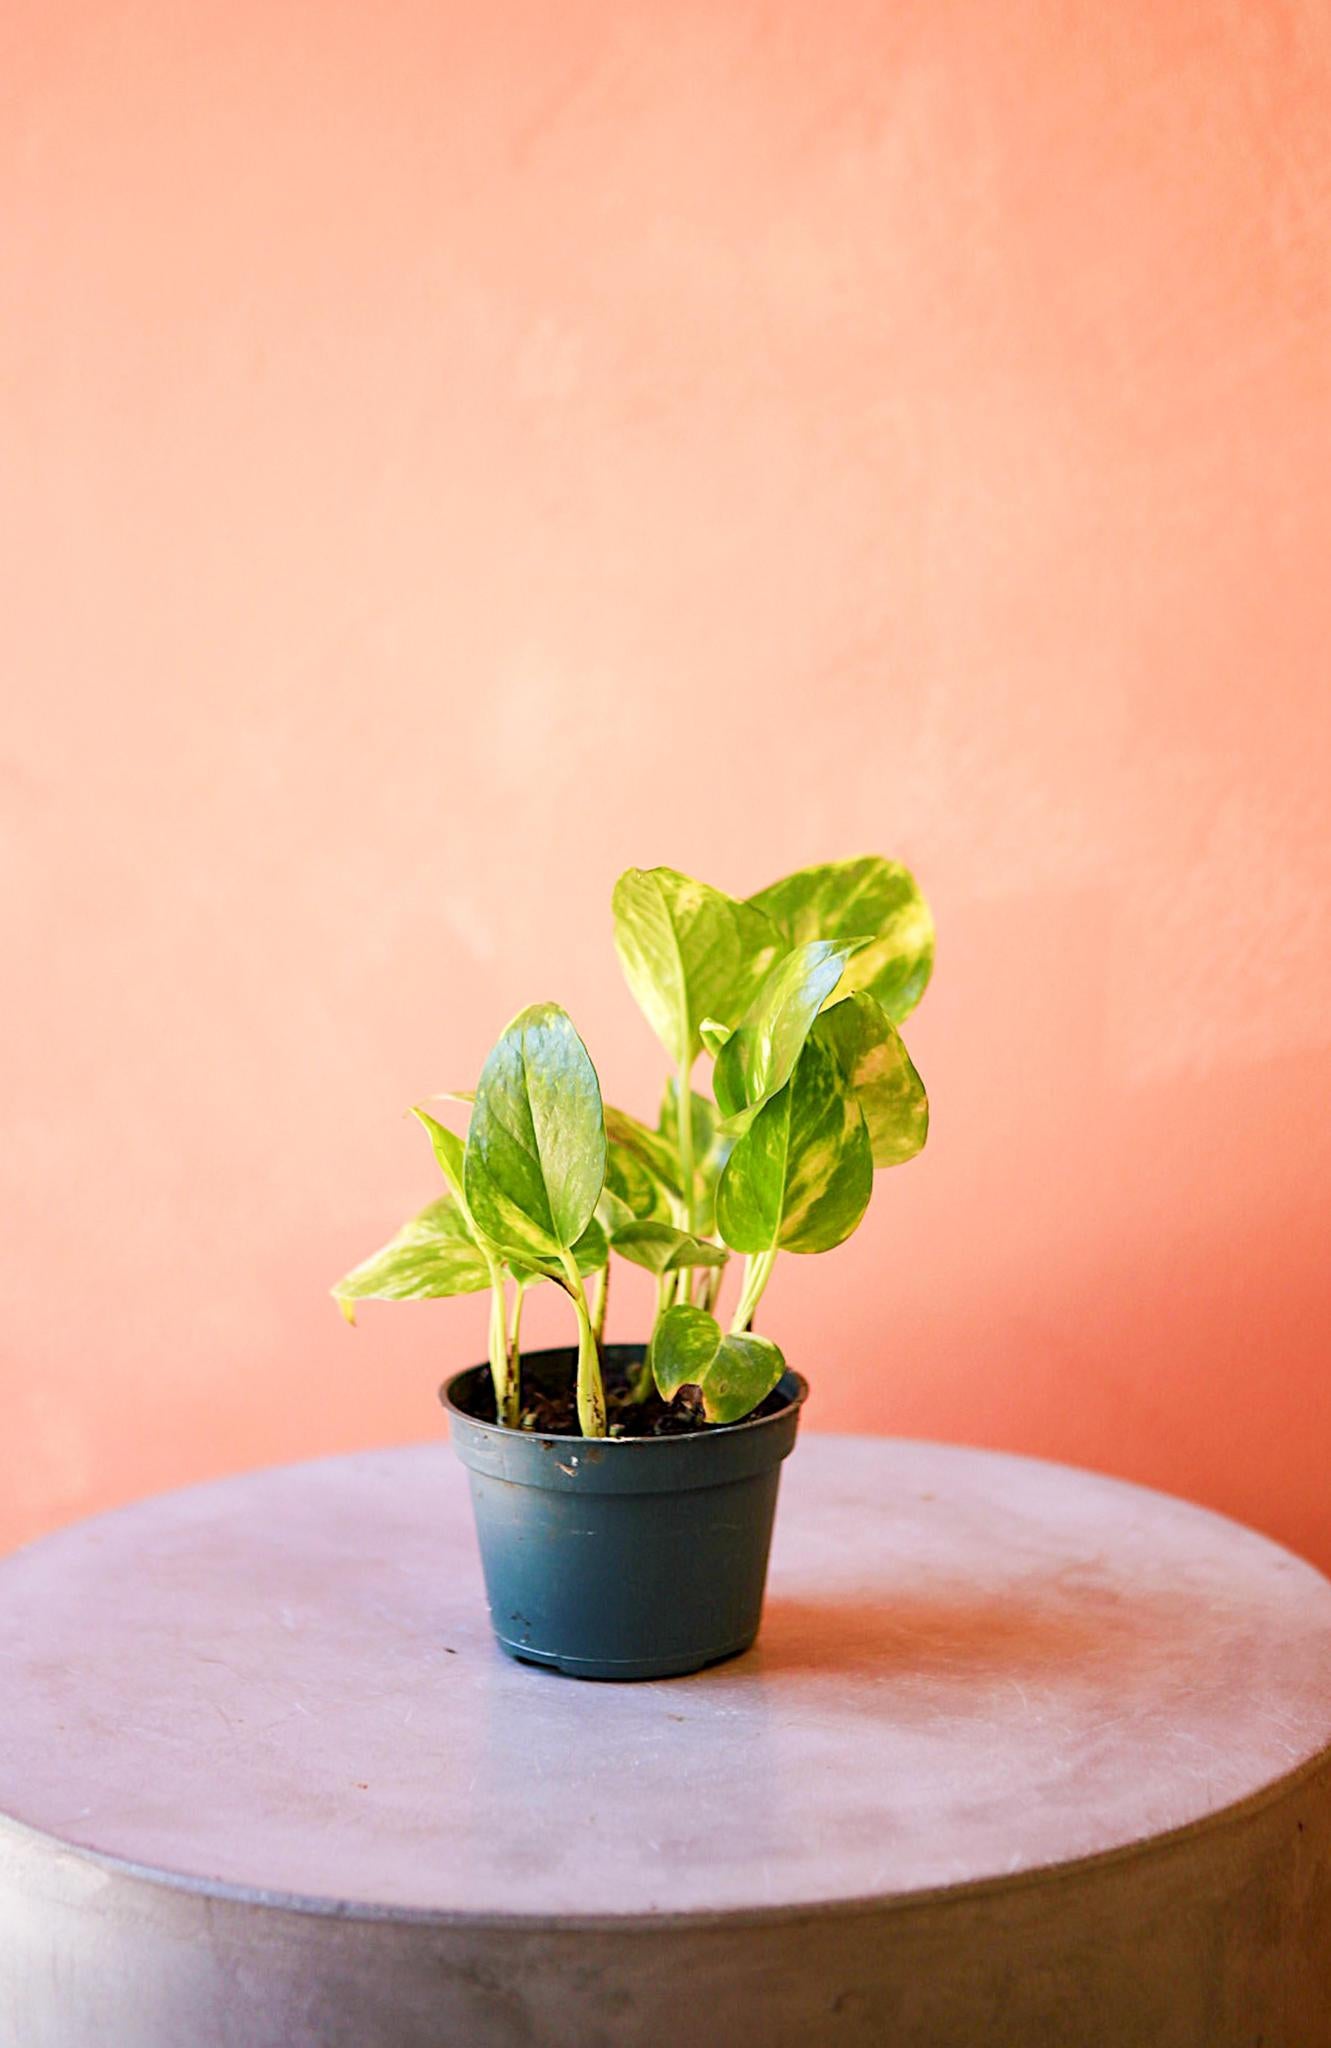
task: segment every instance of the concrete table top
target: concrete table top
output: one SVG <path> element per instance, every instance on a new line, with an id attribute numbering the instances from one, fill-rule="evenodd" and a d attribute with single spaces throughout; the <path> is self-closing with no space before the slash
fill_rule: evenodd
<path id="1" fill-rule="evenodd" d="M 8 1925 L 37 1954 L 29 1886 L 43 1856 L 153 1892 L 225 1903 L 308 1927 L 312 1919 L 448 1927 L 451 1939 L 576 1938 L 636 1928 L 779 1927 L 999 1896 L 1040 1876 L 1123 1887 L 1114 1872 L 1152 1846 L 1181 1844 L 1194 1859 L 1285 1799 L 1318 1834 L 1331 1754 L 1331 1584 L 1257 1534 L 1174 1499 L 1052 1464 L 923 1443 L 806 1436 L 785 1471 L 764 1628 L 753 1652 L 688 1678 L 626 1686 L 585 1684 L 506 1659 L 491 1642 L 463 1472 L 441 1444 L 247 1475 L 156 1500 L 61 1532 L 0 1564 L 0 1812 L 9 1860 L 30 1902 Z M 564 2040 L 507 2006 L 457 2040 Z M 18 1974 L 0 1984 L 42 2044 Z M 632 2029 L 622 1987 L 617 2041 L 674 2038 Z M 288 2011 L 283 2042 L 343 2040 L 339 2031 L 300 2033 Z M 50 2041 L 82 2041 L 67 2012 Z M 567 2039 L 599 2039 L 586 2014 Z"/>

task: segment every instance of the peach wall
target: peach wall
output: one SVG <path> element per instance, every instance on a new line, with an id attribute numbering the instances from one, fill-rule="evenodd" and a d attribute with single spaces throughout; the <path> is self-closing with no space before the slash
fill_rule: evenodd
<path id="1" fill-rule="evenodd" d="M 1331 454 L 1331 29 L 1319 1 L 843 5 L 501 4 L 14 4 L 0 29 L 0 361 L 3 365 L 3 1090 L 1 1541 L 135 1494 L 237 1466 L 434 1433 L 440 1373 L 483 1352 L 483 1304 L 369 1311 L 350 1335 L 324 1292 L 434 1185 L 407 1102 L 472 1075 L 494 1032 L 523 1001 L 554 995 L 579 1019 L 614 1097 L 649 1105 L 657 1056 L 613 964 L 606 901 L 621 865 L 669 861 L 743 893 L 801 861 L 880 848 L 914 862 L 943 933 L 935 985 L 908 1036 L 935 1100 L 929 1153 L 891 1176 L 851 1246 L 779 1274 L 770 1325 L 817 1381 L 814 1426 L 946 1435 L 1082 1461 L 1188 1493 L 1255 1522 L 1331 1564 L 1327 1278 L 1331 984 L 1328 839 Z M 641 1297 L 625 1285 L 611 1323 L 631 1335 Z"/>

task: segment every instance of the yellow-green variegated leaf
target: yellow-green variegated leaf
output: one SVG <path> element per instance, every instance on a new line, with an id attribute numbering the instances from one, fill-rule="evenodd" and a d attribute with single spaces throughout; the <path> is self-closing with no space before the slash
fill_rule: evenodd
<path id="1" fill-rule="evenodd" d="M 557 1260 L 538 1261 L 527 1254 L 519 1257 L 511 1246 L 507 1255 L 482 1232 L 468 1212 L 465 1193 L 465 1144 L 461 1138 L 418 1106 L 412 1111 L 430 1136 L 435 1158 L 480 1248 L 496 1261 L 496 1273 L 506 1264 L 520 1283 L 527 1285 L 544 1277 L 563 1278 L 563 1269 Z M 607 1234 L 594 1217 L 573 1250 L 581 1273 L 594 1272 L 604 1265 L 608 1256 Z"/>
<path id="2" fill-rule="evenodd" d="M 670 1221 L 671 1205 L 667 1185 L 654 1170 L 645 1163 L 637 1151 L 612 1140 L 608 1148 L 606 1180 L 604 1194 L 616 1198 L 634 1220 Z"/>
<path id="3" fill-rule="evenodd" d="M 701 1049 L 703 1019 L 723 1029 L 738 1022 L 781 947 L 779 937 L 763 913 L 675 870 L 663 867 L 649 870 L 630 869 L 620 876 L 613 893 L 615 943 L 629 987 L 676 1068 L 690 1070 Z"/>
<path id="4" fill-rule="evenodd" d="M 595 1273 L 607 1264 L 609 1249 L 609 1234 L 599 1217 L 594 1215 L 587 1228 L 572 1249 L 572 1256 L 582 1277 Z M 530 1256 L 511 1255 L 502 1262 L 522 1284 L 529 1285 L 546 1278 L 554 1280 L 561 1285 L 567 1285 L 566 1275 L 561 1263 L 555 1258 L 537 1259 Z"/>
<path id="5" fill-rule="evenodd" d="M 718 1108 L 736 1134 L 746 1128 L 757 1108 L 787 1082 L 822 1006 L 838 984 L 855 945 L 818 938 L 800 942 L 774 964 L 742 1020 L 716 1057 L 713 1080 Z"/>
<path id="6" fill-rule="evenodd" d="M 704 1237 L 714 1231 L 716 1188 L 733 1143 L 733 1135 L 721 1125 L 716 1104 L 696 1090 L 691 1090 L 693 1153 L 695 1167 L 693 1199 L 691 1213 L 696 1230 Z M 672 1156 L 678 1161 L 677 1084 L 672 1077 L 667 1082 L 660 1112 L 660 1133 Z M 675 1179 L 678 1184 L 679 1170 L 676 1164 Z"/>
<path id="7" fill-rule="evenodd" d="M 609 1239 L 607 1231 L 594 1213 L 572 1248 L 572 1254 L 580 1274 L 585 1277 L 600 1270 L 607 1263 L 609 1254 Z M 563 1276 L 562 1268 L 556 1261 L 547 1261 L 536 1264 L 535 1273 L 562 1280 Z"/>
<path id="8" fill-rule="evenodd" d="M 806 868 L 762 890 L 748 901 L 771 919 L 791 946 L 814 938 L 867 940 L 847 963 L 838 988 L 842 996 L 862 988 L 875 996 L 893 1022 L 902 1021 L 921 999 L 932 972 L 935 938 L 933 918 L 915 879 L 905 866 L 876 855 Z"/>
<path id="9" fill-rule="evenodd" d="M 611 1243 L 614 1251 L 658 1276 L 694 1267 L 722 1267 L 728 1262 L 728 1255 L 724 1249 L 668 1224 L 648 1221 L 633 1221 L 623 1226 L 612 1235 Z"/>
<path id="10" fill-rule="evenodd" d="M 492 1276 L 487 1258 L 471 1234 L 465 1215 L 451 1195 L 436 1199 L 406 1223 L 389 1242 L 350 1271 L 331 1291 L 348 1321 L 355 1323 L 354 1302 L 369 1298 L 396 1301 L 440 1298 L 477 1291 L 489 1285 Z"/>
<path id="11" fill-rule="evenodd" d="M 464 1159 L 465 1197 L 476 1226 L 511 1263 L 548 1264 L 576 1246 L 592 1221 L 605 1176 L 606 1138 L 599 1085 L 593 1064 L 569 1017 L 557 1004 L 545 1003 L 525 1009 L 504 1032 L 484 1064 L 473 1107 Z"/>
<path id="12" fill-rule="evenodd" d="M 873 1163 L 868 1131 L 858 1103 L 830 1051 L 815 1037 L 810 1037 L 786 1086 L 761 1107 L 747 1131 L 737 1139 L 718 1187 L 717 1222 L 722 1239 L 735 1250 L 752 1253 L 779 1249 L 808 1253 L 829 1250 L 850 1235 L 863 1216 L 872 1193 Z"/>
<path id="13" fill-rule="evenodd" d="M 629 1205 L 612 1189 L 608 1178 L 597 1204 L 596 1219 L 608 1240 L 612 1240 L 616 1232 L 638 1221 Z"/>
<path id="14" fill-rule="evenodd" d="M 679 1160 L 673 1145 L 659 1132 L 651 1130 L 628 1112 L 606 1105 L 604 1111 L 605 1126 L 611 1151 L 628 1153 L 640 1164 L 669 1192 L 679 1196 Z"/>
<path id="15" fill-rule="evenodd" d="M 411 1112 L 427 1132 L 436 1161 L 450 1190 L 465 1206 L 464 1177 L 465 1140 L 435 1118 L 427 1111 L 417 1105 Z"/>
<path id="16" fill-rule="evenodd" d="M 702 1394 L 705 1418 L 714 1424 L 740 1421 L 764 1400 L 784 1372 L 784 1359 L 776 1344 L 751 1332 L 724 1334 L 715 1318 L 704 1309 L 680 1303 L 668 1310 L 658 1323 L 651 1342 L 649 1360 L 658 1392 L 669 1401 L 684 1385 L 696 1385 Z"/>
<path id="17" fill-rule="evenodd" d="M 929 1110 L 925 1087 L 898 1032 L 874 998 L 861 990 L 824 1011 L 815 1025 L 815 1035 L 832 1053 L 858 1101 L 868 1129 L 875 1168 L 907 1162 L 921 1151 L 928 1136 Z"/>

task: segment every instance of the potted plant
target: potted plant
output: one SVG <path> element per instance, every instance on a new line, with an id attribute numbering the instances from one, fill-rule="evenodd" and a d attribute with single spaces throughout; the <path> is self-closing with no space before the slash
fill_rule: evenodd
<path id="1" fill-rule="evenodd" d="M 489 1359 L 441 1388 L 455 1449 L 468 1469 L 495 1635 L 509 1654 L 585 1677 L 632 1679 L 680 1674 L 748 1648 L 758 1627 L 781 1460 L 792 1450 L 806 1383 L 754 1320 L 778 1254 L 827 1252 L 854 1232 L 870 1203 L 875 1170 L 913 1158 L 928 1134 L 927 1095 L 896 1028 L 921 997 L 933 966 L 933 920 L 912 875 L 899 864 L 873 856 L 801 870 L 742 902 L 668 868 L 626 871 L 613 890 L 614 939 L 628 984 L 666 1051 L 670 1071 L 654 1125 L 604 1103 L 593 1061 L 568 1015 L 553 1002 L 526 1008 L 499 1037 L 472 1092 L 447 1099 L 471 1104 L 466 1140 L 423 1106 L 416 1109 L 443 1177 L 444 1191 L 332 1290 L 349 1321 L 362 1298 L 408 1300 L 490 1290 Z M 606 1345 L 606 1307 L 616 1258 L 646 1269 L 656 1280 L 655 1323 L 645 1344 Z M 520 1328 L 527 1291 L 551 1281 L 568 1295 L 577 1341 L 566 1349 L 523 1353 Z M 719 1305 L 734 1256 L 744 1260 L 728 1316 Z M 711 1061 L 711 1092 L 693 1086 L 701 1058 Z"/>

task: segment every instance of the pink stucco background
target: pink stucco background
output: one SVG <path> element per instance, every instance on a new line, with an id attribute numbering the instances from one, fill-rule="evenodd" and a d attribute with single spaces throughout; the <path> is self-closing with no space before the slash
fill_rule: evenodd
<path id="1" fill-rule="evenodd" d="M 348 1333 L 325 1290 L 435 1186 L 409 1102 L 470 1078 L 499 1026 L 528 999 L 566 1003 L 618 1101 L 652 1107 L 658 1057 L 613 962 L 607 897 L 621 866 L 666 861 L 743 893 L 802 861 L 878 849 L 913 863 L 941 929 L 936 982 L 907 1035 L 935 1104 L 928 1153 L 886 1177 L 859 1236 L 829 1259 L 785 1261 L 764 1320 L 816 1383 L 810 1426 L 947 1436 L 1083 1462 L 1200 1497 L 1331 1563 L 1328 1334 L 1331 688 L 1331 25 L 1316 0 L 1208 6 L 695 4 L 455 7 L 15 0 L 0 27 L 0 519 L 3 1213 L 0 1235 L 0 1541 L 206 1473 L 437 1432 L 436 1381 L 484 1350 L 484 1303 L 373 1310 Z M 623 1284 L 611 1331 L 640 1331 L 646 1293 Z M 538 1335 L 565 1328 L 553 1299 L 531 1314 Z"/>

